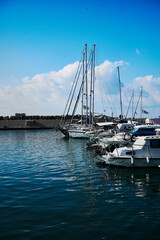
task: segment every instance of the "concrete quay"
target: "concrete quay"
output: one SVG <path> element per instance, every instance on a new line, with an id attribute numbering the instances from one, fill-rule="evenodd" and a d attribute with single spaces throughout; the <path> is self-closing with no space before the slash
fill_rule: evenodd
<path id="1" fill-rule="evenodd" d="M 2 117 L 1 115 L 0 120 L 0 130 L 17 130 L 38 129 L 55 129 L 59 126 L 60 122 L 61 116 L 31 116 L 19 115 L 21 116 Z"/>

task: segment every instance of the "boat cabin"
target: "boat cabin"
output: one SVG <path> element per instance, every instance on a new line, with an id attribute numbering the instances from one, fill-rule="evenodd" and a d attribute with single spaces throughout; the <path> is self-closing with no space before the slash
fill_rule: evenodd
<path id="1" fill-rule="evenodd" d="M 117 152 L 119 156 L 126 156 L 145 157 L 153 158 L 154 157 L 159 157 L 160 155 L 160 137 L 155 136 L 149 137 L 150 136 L 145 137 L 146 136 L 142 137 L 138 137 L 132 146 L 133 147 L 125 147 L 117 149 L 119 151 Z"/>
<path id="2" fill-rule="evenodd" d="M 156 130 L 159 129 L 160 129 L 160 125 L 141 125 L 139 126 L 135 126 L 133 130 L 129 132 L 133 135 L 136 136 L 143 136 L 156 135 Z"/>

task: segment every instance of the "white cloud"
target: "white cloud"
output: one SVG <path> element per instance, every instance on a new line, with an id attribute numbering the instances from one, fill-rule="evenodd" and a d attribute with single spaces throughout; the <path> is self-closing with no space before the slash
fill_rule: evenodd
<path id="1" fill-rule="evenodd" d="M 148 95 L 146 98 L 144 95 L 144 101 L 146 105 L 151 106 L 156 105 L 160 105 L 160 77 L 156 78 L 151 75 L 150 75 L 143 77 L 139 77 L 134 80 L 134 83 L 138 86 L 142 86 L 145 92 L 149 94 Z"/>
<path id="2" fill-rule="evenodd" d="M 142 93 L 143 99 L 142 97 L 142 102 L 143 108 L 147 110 L 150 114 L 151 115 L 146 115 L 148 118 L 148 116 L 153 117 L 158 117 L 160 114 L 160 107 L 159 109 L 160 103 L 160 77 L 153 77 L 152 75 L 148 75 L 143 77 L 138 77 L 134 79 L 133 80 L 132 82 L 125 86 L 124 91 L 125 92 L 127 93 L 127 96 L 131 97 L 133 89 L 134 89 L 134 103 L 136 107 L 136 105 L 138 101 L 139 95 L 140 97 L 141 88 L 143 89 Z M 125 102 L 126 108 L 128 107 L 128 103 L 127 101 Z M 140 102 L 139 104 L 139 113 L 140 111 Z M 123 92 L 123 96 L 124 98 L 124 94 Z"/>
<path id="3" fill-rule="evenodd" d="M 8 86 L 0 87 L 0 101 L 1 115 L 5 116 L 8 115 L 13 115 L 17 112 L 24 112 L 28 115 L 51 115 L 62 114 L 76 73 L 78 65 L 78 62 L 66 66 L 59 71 L 52 71 L 48 73 L 36 74 L 31 80 L 28 76 L 22 79 L 20 84 L 15 87 Z M 111 115 L 113 111 L 115 116 L 120 115 L 119 92 L 117 66 L 121 66 L 121 69 L 125 69 L 128 63 L 121 61 L 113 62 L 107 61 L 96 67 L 95 97 L 95 111 L 100 113 L 106 110 L 107 115 Z M 129 99 L 134 88 L 135 92 L 135 104 L 138 99 L 141 87 L 142 85 L 144 90 L 143 99 L 143 103 L 145 107 L 149 107 L 146 109 L 150 112 L 148 108 L 152 108 L 153 113 L 158 115 L 157 106 L 160 105 L 160 99 L 159 95 L 160 91 L 160 77 L 156 78 L 152 76 L 139 77 L 135 78 L 132 82 L 127 84 L 123 87 L 123 91 L 122 95 L 123 99 L 123 107 L 125 113 L 129 103 L 126 100 L 124 92 L 127 93 Z"/>
<path id="4" fill-rule="evenodd" d="M 52 71 L 48 73 L 37 74 L 31 79 L 28 77 L 23 78 L 20 85 L 13 87 L 9 86 L 4 87 L 0 87 L 0 101 L 1 115 L 14 115 L 15 112 L 24 112 L 27 114 L 38 114 L 40 115 L 61 114 L 63 110 L 67 95 L 68 95 L 76 70 L 77 70 L 78 62 L 74 62 L 76 63 L 68 65 L 59 71 L 58 72 Z"/>

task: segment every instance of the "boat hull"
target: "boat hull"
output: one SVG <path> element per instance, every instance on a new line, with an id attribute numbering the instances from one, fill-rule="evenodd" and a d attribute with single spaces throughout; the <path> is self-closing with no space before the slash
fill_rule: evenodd
<path id="1" fill-rule="evenodd" d="M 135 157 L 127 158 L 123 158 L 107 157 L 107 156 L 103 158 L 103 159 L 107 165 L 117 166 L 124 167 L 160 167 L 160 158 L 133 158 Z"/>
<path id="2" fill-rule="evenodd" d="M 91 138 L 85 133 L 87 132 L 74 130 L 69 130 L 69 137 L 74 138 L 87 139 Z"/>

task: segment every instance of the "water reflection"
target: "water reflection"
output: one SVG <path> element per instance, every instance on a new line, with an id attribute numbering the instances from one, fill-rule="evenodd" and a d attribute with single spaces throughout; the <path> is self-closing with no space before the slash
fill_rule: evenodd
<path id="1" fill-rule="evenodd" d="M 0 177 L 1 209 L 1 224 L 4 234 L 1 238 L 6 239 L 79 239 L 128 239 L 128 236 L 134 236 L 130 239 L 137 239 L 137 235 L 141 239 L 145 239 L 148 235 L 147 228 L 159 236 L 159 219 L 160 213 L 159 202 L 160 192 L 159 169 L 143 169 L 99 168 L 96 164 L 95 157 L 91 151 L 86 151 L 86 141 L 69 139 L 71 140 L 67 141 L 60 136 L 59 132 L 51 131 L 27 131 L 11 132 L 1 133 L 0 146 L 1 159 L 0 161 L 1 173 Z M 18 230 L 20 234 L 18 238 L 14 235 Z M 27 230 L 29 235 L 25 236 Z"/>
<path id="2" fill-rule="evenodd" d="M 152 168 L 148 169 L 146 168 L 141 169 L 137 168 L 137 169 L 124 168 L 108 167 L 107 169 L 103 171 L 102 178 L 105 185 L 105 181 L 111 181 L 115 184 L 115 188 L 118 183 L 119 189 L 123 186 L 127 184 L 127 186 L 134 186 L 135 190 L 135 195 L 141 197 L 150 196 L 154 196 L 154 194 L 156 194 L 160 193 L 160 189 L 159 178 L 160 169 L 156 169 Z"/>

